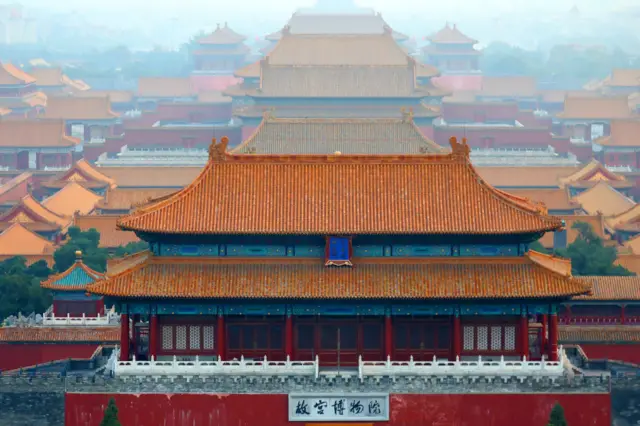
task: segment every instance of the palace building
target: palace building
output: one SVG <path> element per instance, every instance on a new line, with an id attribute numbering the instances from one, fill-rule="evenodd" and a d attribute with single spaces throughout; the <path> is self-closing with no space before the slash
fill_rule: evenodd
<path id="1" fill-rule="evenodd" d="M 562 221 L 547 214 L 545 208 L 487 185 L 470 164 L 468 145 L 451 140 L 451 153 L 408 155 L 247 155 L 226 153 L 227 138 L 210 148 L 210 161 L 193 183 L 183 190 L 142 207 L 117 222 L 120 229 L 133 232 L 150 243 L 151 251 L 86 288 L 89 292 L 117 302 L 122 313 L 121 361 L 130 360 L 129 347 L 147 347 L 147 353 L 135 353 L 136 358 L 227 359 L 258 358 L 318 361 L 320 366 L 357 366 L 362 360 L 459 359 L 476 356 L 558 360 L 557 308 L 571 297 L 590 293 L 588 284 L 571 276 L 570 262 L 528 250 L 528 244 L 547 232 L 561 231 Z M 148 334 L 148 345 L 135 341 L 136 336 Z"/>

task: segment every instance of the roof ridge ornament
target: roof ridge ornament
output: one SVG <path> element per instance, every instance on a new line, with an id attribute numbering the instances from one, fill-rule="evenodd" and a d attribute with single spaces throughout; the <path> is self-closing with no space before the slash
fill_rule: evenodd
<path id="1" fill-rule="evenodd" d="M 452 154 L 458 156 L 462 156 L 468 159 L 470 154 L 470 148 L 467 142 L 467 138 L 462 138 L 462 143 L 458 142 L 457 137 L 451 137 L 449 140 L 451 146 Z"/>
<path id="2" fill-rule="evenodd" d="M 209 162 L 220 162 L 225 161 L 226 157 L 226 152 L 229 140 L 228 137 L 225 136 L 221 138 L 220 143 L 217 143 L 216 137 L 212 139 L 212 142 L 209 148 Z"/>
<path id="3" fill-rule="evenodd" d="M 402 121 L 406 123 L 413 123 L 413 119 L 414 115 L 413 109 L 411 106 L 408 110 L 403 107 L 401 110 L 402 117 Z"/>

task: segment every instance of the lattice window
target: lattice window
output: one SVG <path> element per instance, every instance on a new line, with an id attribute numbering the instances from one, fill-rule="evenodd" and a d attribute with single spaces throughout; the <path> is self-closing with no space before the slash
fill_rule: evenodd
<path id="1" fill-rule="evenodd" d="M 203 349 L 206 350 L 210 350 L 214 349 L 214 327 L 212 326 L 203 326 Z"/>
<path id="2" fill-rule="evenodd" d="M 167 350 L 169 350 L 173 349 L 173 327 L 171 326 L 162 326 L 162 349 Z"/>
<path id="3" fill-rule="evenodd" d="M 492 326 L 491 329 L 491 350 L 501 350 L 502 348 L 502 326 Z"/>
<path id="4" fill-rule="evenodd" d="M 178 350 L 186 350 L 187 348 L 187 333 L 186 326 L 176 326 L 176 345 L 175 349 Z"/>
<path id="5" fill-rule="evenodd" d="M 511 351 L 516 350 L 516 326 L 504 326 L 504 350 Z"/>
<path id="6" fill-rule="evenodd" d="M 473 326 L 464 326 L 463 331 L 463 349 L 466 350 L 473 350 L 474 348 L 474 331 L 475 331 Z"/>
<path id="7" fill-rule="evenodd" d="M 488 348 L 488 327 L 486 326 L 478 326 L 477 329 L 477 349 L 480 350 L 487 350 Z"/>
<path id="8" fill-rule="evenodd" d="M 191 350 L 195 350 L 200 349 L 200 326 L 190 326 L 189 329 L 189 347 Z"/>

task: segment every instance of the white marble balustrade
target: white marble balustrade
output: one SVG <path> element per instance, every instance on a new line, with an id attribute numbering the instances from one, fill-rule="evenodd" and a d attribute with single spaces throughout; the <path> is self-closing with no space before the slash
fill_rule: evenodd
<path id="1" fill-rule="evenodd" d="M 88 317 L 83 314 L 81 317 L 72 317 L 69 315 L 62 317 L 57 317 L 52 314 L 44 314 L 42 321 L 42 325 L 49 326 L 105 326 L 114 325 L 119 322 L 119 314 L 112 309 L 104 315 L 99 314 L 95 317 Z"/>
<path id="2" fill-rule="evenodd" d="M 257 360 L 247 360 L 243 357 L 239 360 L 233 360 L 223 361 L 219 360 L 211 361 L 201 361 L 196 355 L 195 360 L 189 361 L 179 360 L 174 356 L 173 360 L 165 361 L 137 361 L 134 356 L 133 361 L 118 361 L 115 366 L 115 376 L 211 376 L 218 375 L 241 376 L 313 376 L 317 378 L 319 373 L 319 364 L 318 357 L 311 361 L 291 361 L 288 356 L 286 361 L 271 361 L 266 358 Z"/>
<path id="3" fill-rule="evenodd" d="M 412 358 L 408 361 L 393 361 L 389 358 L 385 361 L 363 361 L 360 356 L 358 374 L 360 379 L 369 376 L 385 377 L 402 376 L 489 376 L 518 377 L 556 377 L 561 376 L 565 373 L 564 360 L 564 353 L 560 347 L 558 361 L 530 361 L 525 358 L 521 360 L 505 360 L 503 356 L 498 360 L 483 360 L 481 356 L 473 360 L 462 360 L 452 361 L 435 359 L 431 361 L 416 361 Z"/>

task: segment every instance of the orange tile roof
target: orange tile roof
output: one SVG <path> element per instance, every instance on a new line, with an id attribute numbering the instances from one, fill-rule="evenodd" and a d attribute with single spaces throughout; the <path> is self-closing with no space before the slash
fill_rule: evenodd
<path id="1" fill-rule="evenodd" d="M 619 87 L 640 87 L 640 69 L 623 69 L 617 68 L 612 71 L 610 78 L 605 83 L 606 86 Z"/>
<path id="2" fill-rule="evenodd" d="M 155 167 L 151 166 L 147 167 L 128 167 L 99 167 L 95 169 L 114 180 L 119 188 L 176 188 L 183 187 L 191 183 L 202 171 L 202 167 L 171 167 L 161 166 Z"/>
<path id="3" fill-rule="evenodd" d="M 90 90 L 91 88 L 87 83 L 81 80 L 77 79 L 78 80 L 73 80 L 67 76 L 63 74 L 62 78 L 62 82 L 67 86 L 71 93 L 76 93 Z"/>
<path id="4" fill-rule="evenodd" d="M 482 86 L 480 92 L 478 93 L 480 96 L 507 97 L 537 97 L 537 83 L 535 77 L 523 76 L 506 76 L 500 77 L 482 76 Z"/>
<path id="5" fill-rule="evenodd" d="M 527 187 L 560 187 L 559 183 L 562 178 L 570 175 L 578 170 L 576 167 L 529 167 L 525 166 L 519 167 L 509 167 L 498 166 L 494 167 L 478 167 L 477 170 L 479 175 L 492 186 L 501 187 L 526 188 Z"/>
<path id="6" fill-rule="evenodd" d="M 272 66 L 328 66 L 353 67 L 406 66 L 411 60 L 407 53 L 401 48 L 389 33 L 382 34 L 334 35 L 320 34 L 312 35 L 288 34 L 284 35 L 262 63 Z"/>
<path id="7" fill-rule="evenodd" d="M 630 300 L 640 300 L 640 277 L 636 276 L 583 276 L 582 279 L 592 285 L 592 291 L 590 295 L 575 296 L 575 300 Z"/>
<path id="8" fill-rule="evenodd" d="M 610 135 L 599 138 L 595 141 L 598 145 L 617 147 L 615 146 L 626 147 L 636 147 L 640 146 L 640 139 L 638 135 L 640 135 L 640 117 L 632 120 L 615 120 L 611 122 Z"/>
<path id="9" fill-rule="evenodd" d="M 625 249 L 629 251 L 634 254 L 640 254 L 640 235 L 638 235 L 624 242 L 623 247 L 618 251 L 622 251 Z"/>
<path id="10" fill-rule="evenodd" d="M 573 229 L 573 225 L 577 222 L 582 222 L 590 224 L 595 232 L 600 238 L 604 239 L 608 238 L 605 232 L 605 221 L 604 216 L 600 215 L 558 215 L 557 217 L 565 222 L 565 228 L 567 232 L 567 245 L 572 243 L 579 237 L 579 232 L 575 229 Z M 538 240 L 545 248 L 553 248 L 554 237 L 554 233 L 547 233 Z"/>
<path id="11" fill-rule="evenodd" d="M 33 175 L 31 172 L 22 172 L 22 173 L 1 184 L 0 185 L 0 195 L 5 194 L 23 182 L 31 179 Z"/>
<path id="12" fill-rule="evenodd" d="M 608 183 L 601 181 L 594 186 L 580 193 L 573 198 L 588 215 L 595 215 L 599 212 L 606 217 L 615 216 L 624 212 L 636 204 L 633 200 L 611 187 Z"/>
<path id="13" fill-rule="evenodd" d="M 177 98 L 192 97 L 197 95 L 197 92 L 190 78 L 174 77 L 141 77 L 138 81 L 137 97 L 156 98 Z"/>
<path id="14" fill-rule="evenodd" d="M 83 231 L 91 229 L 96 229 L 100 234 L 99 246 L 105 248 L 116 248 L 132 242 L 137 242 L 141 240 L 132 232 L 119 230 L 116 226 L 117 221 L 120 216 L 116 215 L 81 215 L 74 218 L 74 225 L 78 227 Z"/>
<path id="15" fill-rule="evenodd" d="M 617 258 L 614 264 L 622 266 L 631 272 L 640 275 L 640 254 L 632 253 L 618 253 Z"/>
<path id="16" fill-rule="evenodd" d="M 596 97 L 584 97 L 566 96 L 564 104 L 564 111 L 555 115 L 562 119 L 585 119 L 589 120 L 604 119 L 609 120 L 631 118 L 632 114 L 628 102 L 628 96 Z"/>
<path id="17" fill-rule="evenodd" d="M 569 199 L 569 194 L 567 190 L 558 188 L 560 189 L 510 189 L 508 193 L 537 202 L 543 203 L 547 208 L 549 210 L 574 210 L 579 208 L 579 205 Z"/>
<path id="18" fill-rule="evenodd" d="M 476 173 L 469 160 L 469 146 L 452 139 L 452 154 L 386 156 L 382 155 L 232 155 L 225 152 L 228 139 L 224 137 L 222 142 L 210 148 L 210 161 L 193 183 L 172 197 L 141 209 L 118 222 L 122 229 L 148 232 L 200 234 L 390 234 L 505 234 L 549 231 L 561 228 L 560 220 L 543 214 L 534 206 L 524 206 L 484 183 Z"/>
<path id="19" fill-rule="evenodd" d="M 120 339 L 120 326 L 112 327 L 108 326 L 102 327 L 86 327 L 81 327 L 0 327 L 0 342 L 76 342 L 117 343 Z"/>
<path id="20" fill-rule="evenodd" d="M 146 203 L 158 198 L 163 197 L 176 192 L 176 189 L 170 188 L 147 188 L 129 189 L 118 188 L 107 191 L 105 199 L 97 203 L 97 208 L 103 210 L 130 210 L 144 203 Z"/>
<path id="21" fill-rule="evenodd" d="M 0 117 L 8 115 L 12 112 L 12 110 L 7 108 L 0 107 Z"/>
<path id="22" fill-rule="evenodd" d="M 471 38 L 465 35 L 458 29 L 456 23 L 451 26 L 447 23 L 444 28 L 443 28 L 434 34 L 426 38 L 432 43 L 443 44 L 476 44 L 477 40 Z"/>
<path id="23" fill-rule="evenodd" d="M 48 101 L 48 97 L 45 93 L 41 92 L 34 92 L 24 96 L 21 100 L 23 103 L 31 107 L 35 107 L 38 106 L 42 107 L 46 107 Z"/>
<path id="24" fill-rule="evenodd" d="M 617 229 L 623 229 L 630 226 L 636 225 L 640 219 L 640 204 L 636 204 L 627 210 L 615 216 L 611 217 L 607 219 L 607 225 L 612 228 Z"/>
<path id="25" fill-rule="evenodd" d="M 347 118 L 343 119 L 307 118 L 275 118 L 267 113 L 260 125 L 252 135 L 240 145 L 231 151 L 231 153 L 283 154 L 331 154 L 338 152 L 345 154 L 410 154 L 444 152 L 444 148 L 424 136 L 407 113 L 405 118 L 394 119 L 386 118 Z"/>
<path id="26" fill-rule="evenodd" d="M 110 101 L 108 97 L 80 97 L 61 96 L 57 97 L 49 97 L 44 114 L 44 118 L 49 119 L 69 119 L 92 120 L 108 120 L 117 118 L 118 114 L 110 110 Z"/>
<path id="27" fill-rule="evenodd" d="M 0 85 L 24 85 L 36 82 L 34 78 L 31 76 L 17 67 L 16 67 L 10 63 L 4 63 L 0 62 Z"/>
<path id="28" fill-rule="evenodd" d="M 95 209 L 96 205 L 103 197 L 83 187 L 75 182 L 69 182 L 66 186 L 51 196 L 43 200 L 42 204 L 50 210 L 60 216 L 72 216 L 75 214 L 87 214 L 91 212 Z"/>
<path id="29" fill-rule="evenodd" d="M 204 258 L 173 258 L 149 256 L 146 261 L 89 286 L 88 292 L 116 297 L 173 298 L 224 298 L 361 299 L 459 299 L 568 297 L 589 292 L 588 286 L 582 281 L 549 269 L 541 263 L 527 256 L 494 259 L 480 258 L 452 258 L 406 259 L 368 258 L 354 259 L 354 268 L 333 268 L 324 266 L 324 260 L 311 258 L 303 259 L 281 258 L 262 259 Z"/>
<path id="30" fill-rule="evenodd" d="M 30 231 L 19 223 L 14 223 L 0 234 L 0 256 L 39 255 L 52 255 L 55 250 L 54 243 Z"/>
<path id="31" fill-rule="evenodd" d="M 292 104 L 274 107 L 275 106 L 257 105 L 247 105 L 234 108 L 233 115 L 239 117 L 262 118 L 267 114 L 282 118 L 313 119 L 369 119 L 382 118 L 386 119 L 393 118 L 399 119 L 407 115 L 406 110 L 403 114 L 403 109 L 392 105 L 360 105 L 356 107 L 347 104 L 342 106 L 326 105 L 307 105 L 303 99 L 297 104 Z M 412 108 L 413 112 L 413 118 L 435 118 L 440 116 L 440 110 L 439 106 L 422 103 Z"/>
<path id="32" fill-rule="evenodd" d="M 129 91 L 119 90 L 87 90 L 85 91 L 80 91 L 73 94 L 74 97 L 108 97 L 111 103 L 129 103 L 133 101 L 133 92 Z"/>
<path id="33" fill-rule="evenodd" d="M 243 43 L 247 38 L 237 33 L 227 26 L 226 22 L 223 27 L 218 23 L 216 30 L 209 34 L 205 36 L 198 39 L 197 42 L 199 44 L 212 45 L 230 45 Z"/>
<path id="34" fill-rule="evenodd" d="M 51 188 L 62 188 L 71 182 L 74 182 L 86 188 L 95 189 L 114 188 L 117 186 L 115 180 L 105 175 L 95 167 L 85 160 L 81 159 L 76 162 L 67 170 L 59 173 L 40 184 L 44 187 Z"/>
<path id="35" fill-rule="evenodd" d="M 58 230 L 65 229 L 70 223 L 70 218 L 62 217 L 51 211 L 45 207 L 29 194 L 21 199 L 19 203 L 9 210 L 0 216 L 0 229 L 4 229 L 14 223 L 19 223 L 31 231 L 44 230 Z"/>
<path id="36" fill-rule="evenodd" d="M 12 120 L 8 121 L 0 121 L 0 147 L 27 147 L 31 148 L 44 147 L 74 147 L 81 142 L 79 139 L 65 135 L 65 129 L 63 120 L 43 121 L 17 120 Z"/>
<path id="37" fill-rule="evenodd" d="M 562 186 L 579 187 L 591 187 L 601 182 L 605 182 L 615 188 L 630 188 L 633 186 L 633 182 L 628 181 L 625 176 L 617 174 L 609 170 L 601 163 L 594 159 L 574 173 L 558 179 Z"/>
<path id="38" fill-rule="evenodd" d="M 245 66 L 234 71 L 234 76 L 242 78 L 259 78 L 260 76 L 261 61 L 260 60 L 251 63 Z"/>
<path id="39" fill-rule="evenodd" d="M 640 342 L 640 328 L 636 325 L 597 326 L 571 325 L 563 325 L 559 327 L 559 343 L 613 343 L 636 342 Z"/>
<path id="40" fill-rule="evenodd" d="M 109 258 L 107 261 L 107 275 L 112 276 L 118 274 L 135 266 L 141 263 L 146 262 L 148 257 L 151 253 L 150 250 L 146 250 L 138 252 L 132 254 L 121 257 L 115 258 Z"/>
<path id="41" fill-rule="evenodd" d="M 38 86 L 64 86 L 63 77 L 63 72 L 61 68 L 57 67 L 35 67 L 30 70 L 30 75 L 34 77 Z"/>

